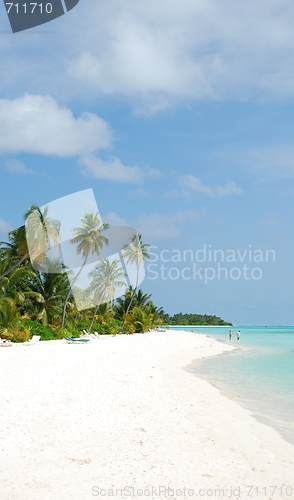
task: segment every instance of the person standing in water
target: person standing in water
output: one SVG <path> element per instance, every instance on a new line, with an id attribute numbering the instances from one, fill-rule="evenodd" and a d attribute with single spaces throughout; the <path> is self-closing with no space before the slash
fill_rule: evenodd
<path id="1" fill-rule="evenodd" d="M 238 340 L 240 340 L 240 335 L 241 337 L 240 329 L 236 334 L 237 341 Z"/>
<path id="2" fill-rule="evenodd" d="M 229 330 L 229 340 L 233 339 L 232 338 L 232 332 L 233 331 Z"/>

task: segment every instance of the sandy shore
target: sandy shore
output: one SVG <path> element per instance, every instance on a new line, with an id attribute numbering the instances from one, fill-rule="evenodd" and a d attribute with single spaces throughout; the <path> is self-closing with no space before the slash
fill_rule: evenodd
<path id="1" fill-rule="evenodd" d="M 294 448 L 280 437 L 276 431 L 257 422 L 248 411 L 221 395 L 217 389 L 183 369 L 194 359 L 217 354 L 232 348 L 204 336 L 186 332 L 153 333 L 142 335 L 108 337 L 92 341 L 90 345 L 68 345 L 62 341 L 44 342 L 28 347 L 21 345 L 0 349 L 1 390 L 0 463 L 0 500 L 82 500 L 113 497 L 117 498 L 248 498 L 277 499 L 294 497 Z M 124 494 L 115 491 L 127 487 Z M 167 487 L 176 490 L 173 497 Z M 256 488 L 249 494 L 251 484 Z"/>

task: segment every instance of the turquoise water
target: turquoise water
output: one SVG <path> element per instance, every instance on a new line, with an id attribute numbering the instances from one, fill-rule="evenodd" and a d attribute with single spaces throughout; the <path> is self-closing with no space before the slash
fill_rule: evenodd
<path id="1" fill-rule="evenodd" d="M 191 368 L 196 375 L 208 381 L 220 389 L 223 394 L 236 400 L 247 409 L 251 410 L 258 420 L 272 426 L 278 430 L 286 440 L 294 444 L 294 326 L 246 326 L 239 325 L 231 327 L 233 334 L 232 342 L 228 340 L 229 327 L 170 327 L 170 329 L 184 329 L 190 331 L 196 331 L 213 337 L 221 341 L 238 347 L 234 352 L 195 361 Z M 236 341 L 236 333 L 239 329 L 241 333 L 241 341 Z"/>

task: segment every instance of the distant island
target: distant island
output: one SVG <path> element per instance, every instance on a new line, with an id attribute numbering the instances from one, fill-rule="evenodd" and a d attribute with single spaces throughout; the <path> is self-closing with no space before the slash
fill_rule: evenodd
<path id="1" fill-rule="evenodd" d="M 179 313 L 172 316 L 170 316 L 167 314 L 162 315 L 162 318 L 165 324 L 174 325 L 186 325 L 219 326 L 233 326 L 233 324 L 225 321 L 219 317 L 214 315 L 188 314 Z"/>

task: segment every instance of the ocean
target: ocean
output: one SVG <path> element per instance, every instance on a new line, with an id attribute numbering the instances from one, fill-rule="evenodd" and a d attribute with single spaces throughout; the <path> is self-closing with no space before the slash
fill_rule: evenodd
<path id="1" fill-rule="evenodd" d="M 196 376 L 202 378 L 218 388 L 224 395 L 239 402 L 244 407 L 250 410 L 258 421 L 273 427 L 290 443 L 294 445 L 294 326 L 252 326 L 238 325 L 233 327 L 170 326 L 170 329 L 180 329 L 190 331 L 196 331 L 213 337 L 221 342 L 230 343 L 238 348 L 232 352 L 194 361 L 191 367 Z M 242 331 L 240 341 L 236 341 L 236 334 L 238 330 Z M 231 328 L 233 335 L 232 341 L 228 341 L 228 333 Z"/>

